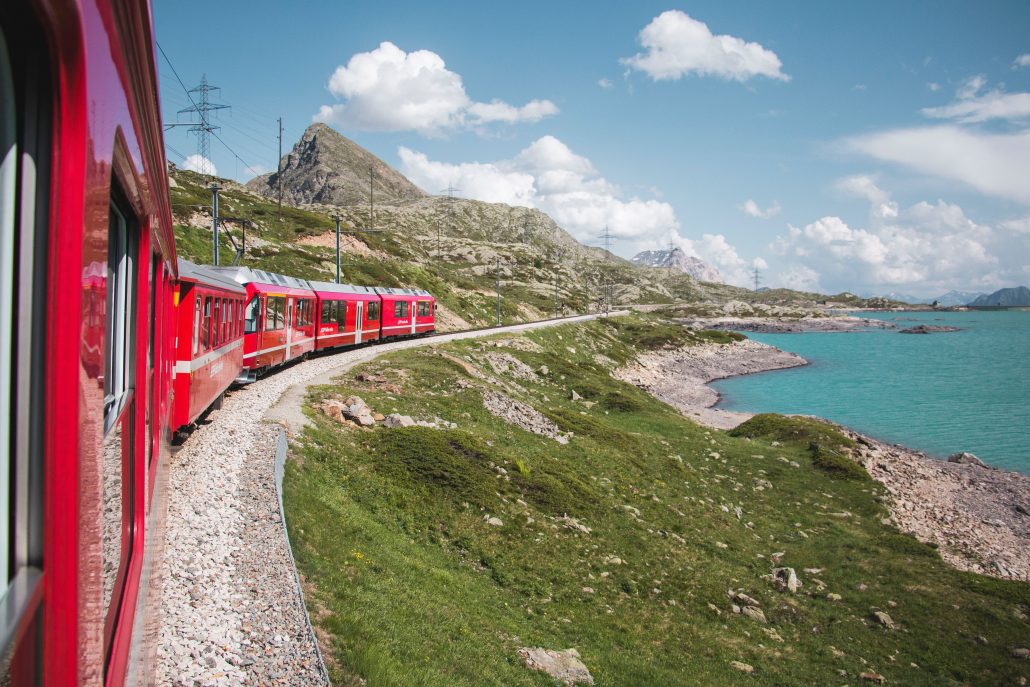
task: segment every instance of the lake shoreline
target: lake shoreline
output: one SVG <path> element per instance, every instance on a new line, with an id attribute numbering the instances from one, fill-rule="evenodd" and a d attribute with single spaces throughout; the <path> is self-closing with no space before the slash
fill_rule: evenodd
<path id="1" fill-rule="evenodd" d="M 991 467 L 950 463 L 900 445 L 883 442 L 824 419 L 855 440 L 859 447 L 851 456 L 890 492 L 890 522 L 919 540 L 936 546 L 944 560 L 958 569 L 1005 579 L 1030 581 L 1030 475 Z M 701 425 L 730 430 L 755 414 L 718 409 L 719 395 L 708 383 L 728 377 L 800 366 L 808 363 L 801 357 L 749 339 L 731 344 L 707 344 L 678 349 L 641 353 L 634 362 L 612 373 L 619 379 L 639 387 Z"/>

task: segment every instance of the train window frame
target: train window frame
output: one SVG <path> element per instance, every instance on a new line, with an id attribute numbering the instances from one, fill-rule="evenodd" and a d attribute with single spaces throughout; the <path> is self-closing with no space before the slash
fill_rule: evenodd
<path id="1" fill-rule="evenodd" d="M 14 269 L 17 240 L 16 221 L 17 200 L 16 189 L 19 149 L 17 137 L 15 92 L 14 79 L 2 30 L 0 30 L 0 321 L 3 325 L 0 329 L 0 418 L 5 419 L 0 425 L 0 513 L 10 513 L 9 502 L 12 495 L 9 479 L 12 456 L 7 449 L 11 440 L 11 424 L 9 420 L 17 405 L 12 403 L 16 382 L 13 373 L 15 356 Z M 3 583 L 0 588 L 6 589 L 10 581 L 8 559 L 10 544 L 14 534 L 6 525 L 0 535 L 0 575 Z"/>
<path id="2" fill-rule="evenodd" d="M 196 357 L 199 353 L 200 339 L 200 330 L 202 319 L 202 298 L 198 294 L 194 299 L 195 306 L 194 309 L 193 328 L 192 351 L 192 357 Z"/>
<path id="3" fill-rule="evenodd" d="M 336 302 L 337 308 L 335 322 L 341 330 L 346 329 L 346 320 L 349 307 L 348 306 L 348 301 L 342 300 Z"/>
<path id="4" fill-rule="evenodd" d="M 244 306 L 243 334 L 251 334 L 259 332 L 263 320 L 262 315 L 262 299 L 256 292 Z"/>
<path id="5" fill-rule="evenodd" d="M 430 316 L 430 301 L 419 301 L 417 307 L 417 316 L 422 317 L 426 317 Z"/>
<path id="6" fill-rule="evenodd" d="M 405 318 L 409 316 L 409 303 L 404 300 L 396 300 L 394 303 L 394 318 Z"/>
<path id="7" fill-rule="evenodd" d="M 138 229 L 131 232 L 129 221 L 130 214 L 122 209 L 122 205 L 113 196 L 110 205 L 111 218 L 117 230 L 116 242 L 112 242 L 110 234 L 108 240 L 108 269 L 106 286 L 107 310 L 107 321 L 105 325 L 105 339 L 117 342 L 117 346 L 105 346 L 104 403 L 104 434 L 108 433 L 130 400 L 135 372 L 135 360 L 131 354 L 134 350 L 135 332 L 127 314 L 135 310 L 136 284 L 135 279 L 139 255 L 138 246 L 139 242 Z M 112 263 L 117 263 L 117 269 L 112 271 Z M 115 317 L 111 317 L 114 312 L 120 313 Z"/>
<path id="8" fill-rule="evenodd" d="M 210 295 L 203 295 L 202 323 L 201 328 L 201 348 L 203 352 L 211 351 L 211 330 L 212 308 L 212 299 Z"/>
<path id="9" fill-rule="evenodd" d="M 0 324 L 9 340 L 8 359 L 0 362 L 11 375 L 0 391 L 9 406 L 3 416 L 6 422 L 4 475 L 10 479 L 0 487 L 8 501 L 4 504 L 5 556 L 0 587 L 0 656 L 42 655 L 44 510 L 46 364 L 48 291 L 50 243 L 50 184 L 52 100 L 50 54 L 44 37 L 35 22 L 15 12 L 0 12 L 0 140 L 10 134 L 10 140 L 0 142 L 3 166 L 1 187 L 19 190 L 0 204 L 13 209 L 13 215 L 0 216 L 0 278 L 4 288 L 0 298 Z M 16 36 L 17 50 L 8 51 L 7 36 Z M 92 309 L 84 317 L 98 317 Z M 3 671 L 0 682 L 11 677 Z M 2 243 L 10 249 L 10 261 Z"/>
<path id="10" fill-rule="evenodd" d="M 377 322 L 380 318 L 381 305 L 379 301 L 368 301 L 366 309 L 366 317 L 365 315 L 366 322 Z"/>

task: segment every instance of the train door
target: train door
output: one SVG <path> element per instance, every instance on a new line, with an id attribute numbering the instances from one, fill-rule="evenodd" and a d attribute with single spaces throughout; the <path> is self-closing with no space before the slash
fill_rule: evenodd
<path id="1" fill-rule="evenodd" d="M 293 328 L 293 309 L 294 299 L 292 298 L 287 298 L 287 313 L 285 325 L 285 346 L 284 361 L 291 359 L 291 350 L 290 352 Z"/>
<path id="2" fill-rule="evenodd" d="M 354 339 L 355 344 L 360 344 L 362 341 L 362 328 L 364 304 L 362 301 L 356 301 L 356 317 L 355 340 Z"/>
<path id="3" fill-rule="evenodd" d="M 410 302 L 409 307 L 411 308 L 410 325 L 410 334 L 414 335 L 416 332 L 416 303 L 414 300 Z"/>

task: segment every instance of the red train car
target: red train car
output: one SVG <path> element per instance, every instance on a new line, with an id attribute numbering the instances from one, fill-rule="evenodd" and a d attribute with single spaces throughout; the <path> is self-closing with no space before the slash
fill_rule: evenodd
<path id="1" fill-rule="evenodd" d="M 373 287 L 358 286 L 308 280 L 308 285 L 315 293 L 318 299 L 316 311 L 318 316 L 317 329 L 316 350 L 323 350 L 372 342 L 380 338 L 381 300 Z"/>
<path id="2" fill-rule="evenodd" d="M 419 335 L 426 335 L 435 331 L 435 299 L 428 291 L 417 289 L 409 289 L 376 287 L 375 291 L 382 298 L 382 310 L 381 333 L 382 338 L 409 337 Z"/>
<path id="3" fill-rule="evenodd" d="M 247 296 L 244 317 L 243 371 L 238 380 L 242 382 L 254 381 L 258 375 L 271 368 L 304 357 L 315 349 L 316 331 L 316 296 L 305 280 L 244 267 L 220 267 L 211 269 L 246 287 Z"/>
<path id="4" fill-rule="evenodd" d="M 173 288 L 177 270 L 158 105 L 151 14 L 145 1 L 16 0 L 0 3 L 0 518 L 0 684 L 120 687 L 123 683 L 152 681 L 155 616 L 161 588 L 156 564 L 161 558 L 171 387 Z"/>
<path id="5" fill-rule="evenodd" d="M 226 389 L 239 377 L 242 369 L 243 343 L 243 313 L 247 290 L 220 272 L 180 259 L 178 263 L 179 277 L 176 294 L 176 354 L 173 374 L 174 400 L 171 429 L 175 431 L 193 423 L 206 410 L 213 405 L 219 405 Z"/>

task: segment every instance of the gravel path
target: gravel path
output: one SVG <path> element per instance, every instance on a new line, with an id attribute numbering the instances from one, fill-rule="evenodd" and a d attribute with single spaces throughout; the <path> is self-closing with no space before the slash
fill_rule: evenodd
<path id="1" fill-rule="evenodd" d="M 306 627 L 303 604 L 296 591 L 291 560 L 279 517 L 274 478 L 274 444 L 279 427 L 266 421 L 267 411 L 275 405 L 274 419 L 296 427 L 304 388 L 311 383 L 322 383 L 348 368 L 393 350 L 595 319 L 594 314 L 489 330 L 457 333 L 364 348 L 316 358 L 284 369 L 227 396 L 222 410 L 211 412 L 203 425 L 186 440 L 171 463 L 157 673 L 158 684 L 191 687 L 231 685 L 324 685 L 313 640 Z"/>

